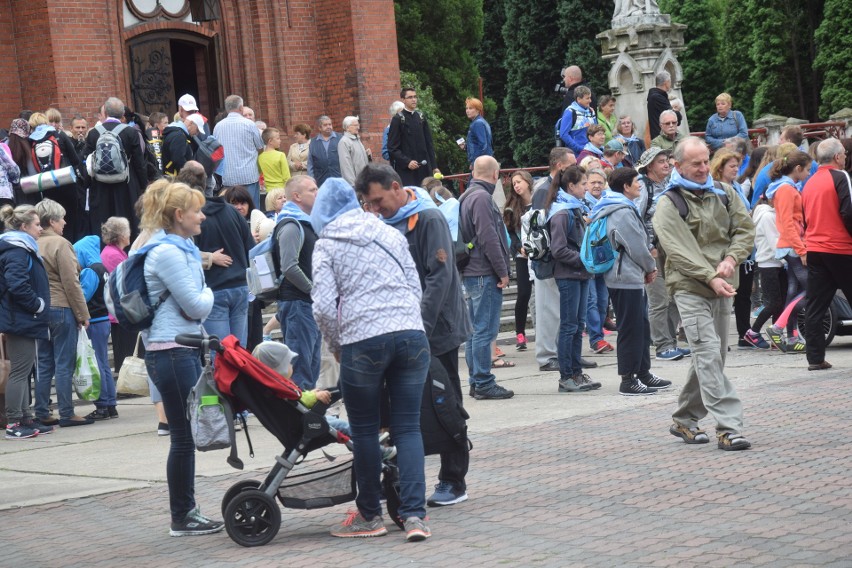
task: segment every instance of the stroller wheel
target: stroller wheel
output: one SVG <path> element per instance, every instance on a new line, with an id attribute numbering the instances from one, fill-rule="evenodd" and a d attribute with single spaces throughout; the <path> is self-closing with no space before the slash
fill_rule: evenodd
<path id="1" fill-rule="evenodd" d="M 261 546 L 270 542 L 279 531 L 281 523 L 281 513 L 277 502 L 265 493 L 256 489 L 246 489 L 235 496 L 226 508 L 224 519 L 226 530 L 233 541 L 242 546 L 247 547 Z"/>
<path id="2" fill-rule="evenodd" d="M 228 505 L 233 498 L 244 491 L 251 489 L 258 489 L 262 483 L 256 480 L 243 480 L 232 485 L 226 492 L 222 500 L 221 507 L 223 519 L 226 515 L 226 510 Z"/>
<path id="3" fill-rule="evenodd" d="M 386 501 L 386 505 L 389 516 L 400 530 L 404 530 L 403 520 L 399 516 L 398 511 L 401 501 L 399 494 L 399 470 L 395 463 L 384 462 L 382 470 L 382 485 Z"/>

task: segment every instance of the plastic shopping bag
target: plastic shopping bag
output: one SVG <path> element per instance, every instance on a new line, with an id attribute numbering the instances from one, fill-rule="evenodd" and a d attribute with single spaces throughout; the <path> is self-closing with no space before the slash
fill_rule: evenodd
<path id="1" fill-rule="evenodd" d="M 94 401 L 99 398 L 101 389 L 101 378 L 94 350 L 90 340 L 85 330 L 80 328 L 78 335 L 75 371 L 72 379 L 75 391 L 80 399 L 88 401 Z"/>

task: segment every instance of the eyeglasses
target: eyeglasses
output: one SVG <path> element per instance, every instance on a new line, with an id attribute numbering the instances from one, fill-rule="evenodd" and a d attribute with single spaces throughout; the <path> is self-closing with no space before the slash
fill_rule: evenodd
<path id="1" fill-rule="evenodd" d="M 661 125 L 675 125 L 678 123 L 675 121 L 671 122 L 661 122 Z"/>

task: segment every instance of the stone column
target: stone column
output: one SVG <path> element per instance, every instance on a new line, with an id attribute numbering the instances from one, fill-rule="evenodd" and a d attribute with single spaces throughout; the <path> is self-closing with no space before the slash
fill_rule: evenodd
<path id="1" fill-rule="evenodd" d="M 672 89 L 669 95 L 683 100 L 681 89 L 683 72 L 676 55 L 684 49 L 684 32 L 687 25 L 672 23 L 669 14 L 645 13 L 640 15 L 613 18 L 613 28 L 595 36 L 601 41 L 603 58 L 612 63 L 608 78 L 610 90 L 617 99 L 616 110 L 617 115 L 630 115 L 636 126 L 636 134 L 640 139 L 644 136 L 648 121 L 646 100 L 648 91 L 655 86 L 655 75 L 664 70 L 672 75 Z M 682 127 L 688 129 L 687 121 L 685 116 Z M 685 115 L 688 111 L 687 100 L 685 104 Z"/>

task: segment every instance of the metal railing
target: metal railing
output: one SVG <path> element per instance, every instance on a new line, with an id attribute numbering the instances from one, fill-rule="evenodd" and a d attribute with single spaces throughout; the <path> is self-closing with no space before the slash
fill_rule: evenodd
<path id="1" fill-rule="evenodd" d="M 509 181 L 511 177 L 515 172 L 522 171 L 527 171 L 532 175 L 536 173 L 545 172 L 549 171 L 548 166 L 540 166 L 536 167 L 508 168 L 499 170 L 501 179 L 504 184 Z M 462 174 L 454 174 L 445 176 L 441 179 L 458 183 L 459 189 L 459 194 L 464 192 L 466 184 L 470 178 L 470 173 L 464 173 Z"/>

